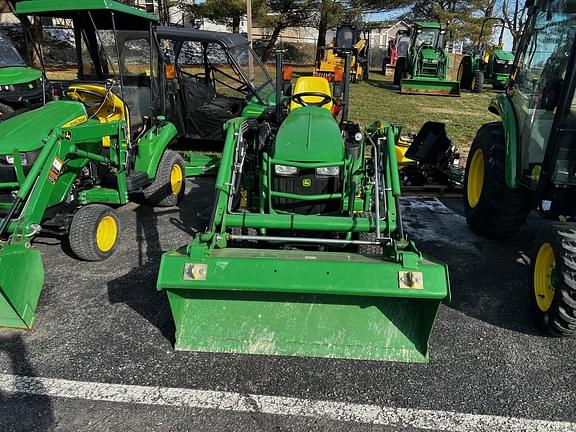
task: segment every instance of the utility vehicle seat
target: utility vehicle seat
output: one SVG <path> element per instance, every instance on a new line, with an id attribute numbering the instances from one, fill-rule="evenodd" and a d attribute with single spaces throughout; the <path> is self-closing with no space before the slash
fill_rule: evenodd
<path id="1" fill-rule="evenodd" d="M 312 92 L 313 93 L 321 93 L 331 97 L 332 95 L 330 84 L 326 78 L 320 77 L 299 77 L 292 92 L 293 95 Z M 322 101 L 322 97 L 312 96 L 308 96 L 301 98 L 308 103 L 318 103 Z M 294 110 L 303 106 L 293 100 L 290 105 L 290 111 Z M 330 102 L 321 107 L 331 111 L 333 104 L 334 103 Z"/>

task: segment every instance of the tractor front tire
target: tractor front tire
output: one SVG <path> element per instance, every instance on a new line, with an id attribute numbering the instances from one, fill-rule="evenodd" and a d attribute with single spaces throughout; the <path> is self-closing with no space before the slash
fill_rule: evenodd
<path id="1" fill-rule="evenodd" d="M 0 121 L 3 120 L 3 117 L 10 113 L 14 112 L 14 109 L 11 107 L 3 103 L 0 103 Z"/>
<path id="2" fill-rule="evenodd" d="M 472 60 L 470 56 L 464 56 L 462 59 L 458 69 L 457 78 L 460 83 L 460 89 L 470 90 L 473 79 L 472 73 L 471 68 L 472 70 Z"/>
<path id="3" fill-rule="evenodd" d="M 148 203 L 153 206 L 164 207 L 172 207 L 178 205 L 185 194 L 185 167 L 183 159 L 177 152 L 170 150 L 166 150 L 159 164 L 156 177 L 152 184 L 144 189 L 144 195 Z"/>
<path id="4" fill-rule="evenodd" d="M 530 291 L 531 307 L 537 322 L 542 329 L 556 336 L 563 337 L 576 335 L 576 224 L 568 224 L 552 224 L 545 227 L 538 238 L 531 262 L 531 276 Z"/>
<path id="5" fill-rule="evenodd" d="M 467 222 L 473 232 L 477 234 L 493 238 L 502 238 L 520 229 L 525 223 L 530 210 L 529 196 L 523 188 L 514 189 L 507 186 L 505 179 L 505 143 L 503 125 L 499 122 L 484 124 L 479 130 L 473 142 L 467 161 L 464 180 L 465 189 L 464 194 L 464 206 Z"/>
<path id="6" fill-rule="evenodd" d="M 484 86 L 485 77 L 484 76 L 484 72 L 480 70 L 476 70 L 478 71 L 475 71 L 474 76 L 472 83 L 472 91 L 476 93 L 482 93 Z"/>
<path id="7" fill-rule="evenodd" d="M 70 249 L 79 259 L 87 261 L 102 261 L 113 255 L 119 242 L 121 230 L 120 222 L 117 213 L 111 208 L 107 206 L 99 204 L 91 204 L 81 208 L 75 213 L 70 226 L 68 237 Z"/>
<path id="8" fill-rule="evenodd" d="M 404 57 L 399 57 L 397 60 L 394 71 L 394 75 L 393 84 L 397 86 L 400 86 L 406 69 L 406 63 L 407 59 Z"/>

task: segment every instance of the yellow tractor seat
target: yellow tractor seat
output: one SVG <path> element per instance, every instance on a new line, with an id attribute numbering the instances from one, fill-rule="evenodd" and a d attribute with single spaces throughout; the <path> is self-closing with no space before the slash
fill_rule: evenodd
<path id="1" fill-rule="evenodd" d="M 331 87 L 327 79 L 320 77 L 301 77 L 297 80 L 291 95 L 296 95 L 306 93 L 320 93 L 332 97 Z M 313 104 L 322 102 L 322 98 L 318 96 L 305 96 L 301 99 L 307 103 Z M 290 110 L 301 108 L 301 104 L 293 100 L 290 105 Z M 333 104 L 330 100 L 321 107 L 331 111 Z"/>
<path id="2" fill-rule="evenodd" d="M 111 91 L 108 91 L 104 86 L 88 84 L 83 84 L 79 85 L 73 85 L 68 88 L 67 96 L 85 104 L 91 118 L 96 118 L 101 123 L 123 120 L 127 122 L 127 136 L 131 137 L 130 124 L 130 117 L 128 107 L 122 99 Z M 103 147 L 110 147 L 110 142 L 109 137 L 103 137 Z"/>

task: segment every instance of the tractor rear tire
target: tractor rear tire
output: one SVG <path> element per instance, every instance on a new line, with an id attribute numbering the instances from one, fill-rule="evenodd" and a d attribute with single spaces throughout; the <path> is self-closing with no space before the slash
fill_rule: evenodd
<path id="1" fill-rule="evenodd" d="M 539 235 L 531 262 L 530 298 L 532 311 L 540 327 L 551 334 L 558 337 L 576 336 L 576 224 L 565 224 L 552 224 L 545 227 Z"/>
<path id="2" fill-rule="evenodd" d="M 4 116 L 13 112 L 14 112 L 14 109 L 11 107 L 3 103 L 0 103 L 0 121 L 2 121 Z"/>
<path id="3" fill-rule="evenodd" d="M 484 124 L 479 130 L 473 142 L 467 161 L 464 179 L 464 206 L 467 222 L 473 232 L 477 234 L 493 238 L 502 238 L 520 229 L 525 223 L 530 210 L 529 194 L 522 188 L 514 189 L 507 186 L 505 179 L 505 143 L 503 125 L 499 122 Z"/>
<path id="4" fill-rule="evenodd" d="M 474 76 L 472 83 L 472 91 L 476 93 L 482 93 L 484 86 L 485 77 L 484 76 L 484 72 L 480 70 L 476 70 L 478 71 L 475 71 Z"/>
<path id="5" fill-rule="evenodd" d="M 464 56 L 461 61 L 458 71 L 457 77 L 460 84 L 460 89 L 470 90 L 473 79 L 472 70 L 472 61 L 470 56 Z"/>
<path id="6" fill-rule="evenodd" d="M 404 57 L 399 57 L 397 60 L 394 72 L 394 78 L 393 82 L 395 86 L 400 86 L 406 69 L 406 60 L 408 60 Z"/>
<path id="7" fill-rule="evenodd" d="M 159 164 L 156 177 L 152 184 L 144 189 L 144 195 L 148 203 L 153 206 L 164 207 L 172 207 L 178 205 L 185 194 L 185 186 L 186 182 L 184 161 L 180 155 L 176 152 L 171 150 L 166 150 Z"/>
<path id="8" fill-rule="evenodd" d="M 117 213 L 111 208 L 105 205 L 99 204 L 90 204 L 79 209 L 74 216 L 71 223 L 68 236 L 69 245 L 72 252 L 80 259 L 86 261 L 101 261 L 105 260 L 114 254 L 120 239 L 121 227 Z"/>

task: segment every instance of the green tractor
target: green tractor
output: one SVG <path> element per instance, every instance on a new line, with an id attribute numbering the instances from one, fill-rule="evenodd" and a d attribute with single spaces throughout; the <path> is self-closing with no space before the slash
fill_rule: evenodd
<path id="1" fill-rule="evenodd" d="M 365 130 L 347 118 L 349 81 L 335 82 L 333 92 L 328 81 L 321 77 L 301 77 L 282 94 L 282 62 L 277 58 L 277 118 L 261 123 L 243 116 L 228 122 L 222 160 L 216 179 L 214 208 L 206 230 L 196 235 L 191 243 L 163 254 L 156 288 L 167 292 L 176 329 L 176 349 L 180 350 L 424 362 L 428 360 L 428 340 L 440 303 L 449 296 L 447 267 L 424 256 L 404 232 L 399 201 L 400 187 L 395 148 L 400 129 L 386 122 L 377 122 Z M 341 43 L 347 37 L 338 35 L 338 52 L 345 57 L 345 77 L 349 76 L 352 48 Z M 339 114 L 335 105 L 344 107 Z"/>
<path id="2" fill-rule="evenodd" d="M 46 97 L 46 91 L 45 80 L 42 71 L 28 67 L 14 46 L 6 39 L 0 35 L 0 121 L 6 115 L 23 108 L 34 108 L 44 104 Z"/>
<path id="3" fill-rule="evenodd" d="M 150 91 L 149 87 L 141 86 L 124 69 L 117 56 L 102 47 L 103 31 L 117 48 L 119 33 L 150 26 L 157 18 L 146 13 L 109 0 L 92 0 L 88 10 L 78 9 L 77 1 L 56 1 L 18 1 L 16 12 L 25 15 L 53 15 L 73 20 L 75 33 L 83 48 L 80 80 L 60 84 L 61 96 L 39 108 L 28 111 L 0 123 L 0 327 L 32 328 L 35 317 L 35 310 L 43 284 L 44 272 L 40 252 L 31 247 L 31 241 L 40 233 L 59 236 L 65 239 L 74 255 L 83 260 L 96 261 L 107 259 L 113 254 L 121 237 L 121 228 L 115 208 L 127 204 L 132 193 L 141 192 L 151 205 L 175 206 L 185 192 L 185 168 L 182 158 L 168 147 L 177 135 L 177 127 L 160 116 L 146 116 L 133 101 Z"/>
<path id="4" fill-rule="evenodd" d="M 454 96 L 460 96 L 460 82 L 448 80 L 449 59 L 444 48 L 446 27 L 442 22 L 415 22 L 410 32 L 410 42 L 407 57 L 400 53 L 396 64 L 394 76 L 394 84 L 400 87 L 401 93 L 410 94 L 420 94 Z"/>
<path id="5" fill-rule="evenodd" d="M 537 1 L 527 2 L 528 17 L 512 71 L 506 93 L 498 95 L 490 104 L 490 111 L 500 117 L 499 121 L 482 126 L 478 132 L 470 150 L 465 173 L 465 195 L 464 204 L 467 221 L 472 230 L 480 235 L 501 238 L 519 230 L 523 226 L 530 211 L 535 210 L 544 218 L 550 220 L 538 237 L 534 254 L 531 260 L 530 295 L 533 310 L 538 321 L 543 328 L 558 336 L 574 336 L 576 332 L 576 199 L 576 91 L 576 1 Z"/>
<path id="6" fill-rule="evenodd" d="M 504 22 L 501 18 L 487 18 L 483 21 L 478 44 L 471 53 L 467 53 L 462 59 L 458 71 L 458 80 L 460 83 L 460 88 L 470 90 L 478 93 L 482 92 L 485 84 L 490 84 L 496 90 L 502 90 L 506 87 L 514 61 L 514 54 L 503 49 L 503 36 L 505 27 Z M 497 20 L 501 27 L 498 44 L 486 47 L 482 46 L 485 29 L 493 30 L 492 26 L 486 26 L 487 22 Z"/>
<path id="7" fill-rule="evenodd" d="M 157 17 L 111 0 L 86 0 L 80 9 L 75 0 L 44 1 L 24 0 L 17 3 L 16 13 L 25 16 L 49 16 L 73 21 L 77 59 L 76 80 L 51 80 L 53 102 L 0 122 L 0 326 L 31 328 L 35 318 L 35 310 L 43 284 L 44 272 L 40 253 L 31 247 L 31 242 L 37 234 L 61 237 L 79 259 L 97 261 L 111 257 L 122 235 L 115 208 L 126 204 L 134 193 L 142 194 L 149 204 L 161 206 L 175 206 L 185 194 L 185 176 L 208 174 L 218 169 L 218 156 L 192 150 L 201 142 L 218 145 L 225 122 L 241 114 L 250 119 L 266 119 L 275 113 L 275 92 L 272 78 L 251 49 L 245 37 L 223 33 L 156 27 Z"/>

